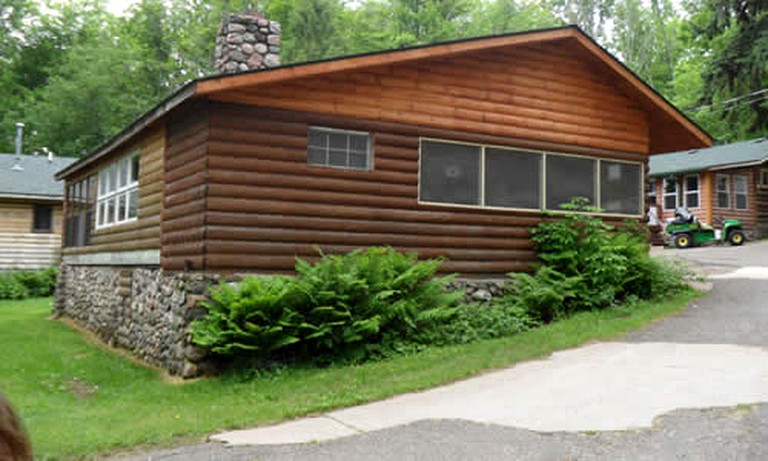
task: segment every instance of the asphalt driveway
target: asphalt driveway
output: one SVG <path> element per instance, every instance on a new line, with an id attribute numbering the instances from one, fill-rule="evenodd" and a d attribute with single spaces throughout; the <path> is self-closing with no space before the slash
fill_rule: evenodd
<path id="1" fill-rule="evenodd" d="M 129 457 L 136 460 L 360 459 L 662 459 L 768 459 L 768 404 L 768 365 L 768 243 L 759 242 L 736 248 L 724 247 L 661 251 L 662 256 L 680 256 L 697 262 L 712 276 L 713 290 L 682 314 L 627 336 L 625 341 L 593 344 L 555 354 L 546 360 L 535 361 L 432 390 L 407 395 L 276 426 L 216 435 L 216 439 L 227 443 L 210 443 Z"/>

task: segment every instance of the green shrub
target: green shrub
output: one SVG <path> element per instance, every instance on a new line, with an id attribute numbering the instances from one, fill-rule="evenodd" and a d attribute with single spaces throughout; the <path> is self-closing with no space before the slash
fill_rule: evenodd
<path id="1" fill-rule="evenodd" d="M 249 279 L 235 289 L 224 285 L 213 291 L 206 317 L 193 323 L 191 330 L 194 342 L 222 355 L 249 354 L 265 358 L 276 352 L 301 360 L 308 359 L 323 361 L 348 360 L 359 361 L 384 354 L 416 339 L 420 333 L 444 323 L 454 315 L 461 293 L 445 293 L 443 287 L 448 278 L 433 278 L 441 264 L 440 259 L 418 262 L 416 254 L 401 254 L 390 248 L 371 248 L 342 255 L 324 255 L 316 265 L 297 259 L 295 278 L 281 277 Z"/>
<path id="2" fill-rule="evenodd" d="M 464 344 L 512 335 L 526 331 L 539 325 L 524 307 L 518 304 L 498 303 L 493 302 L 485 305 L 463 304 L 456 310 L 456 315 L 444 324 L 436 327 L 419 336 L 419 342 L 438 346 Z"/>
<path id="3" fill-rule="evenodd" d="M 10 271 L 0 272 L 0 299 L 23 299 L 31 297 L 43 297 L 52 295 L 55 289 L 58 274 L 56 268 L 49 268 L 45 269 L 24 271 Z"/>
<path id="4" fill-rule="evenodd" d="M 551 215 L 534 229 L 532 238 L 536 246 L 541 263 L 534 274 L 509 274 L 514 279 L 507 289 L 502 302 L 524 306 L 537 320 L 548 322 L 579 311 L 608 308 L 629 299 L 650 299 L 679 291 L 684 285 L 684 273 L 666 263 L 652 259 L 648 254 L 648 248 L 643 229 L 631 221 L 619 229 L 608 225 L 599 218 L 582 212 L 595 212 L 597 208 L 588 206 L 586 199 L 577 198 L 563 208 L 571 212 L 561 215 Z"/>

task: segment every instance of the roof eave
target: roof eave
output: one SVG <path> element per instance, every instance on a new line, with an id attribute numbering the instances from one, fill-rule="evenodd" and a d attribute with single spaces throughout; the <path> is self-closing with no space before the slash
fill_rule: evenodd
<path id="1" fill-rule="evenodd" d="M 64 195 L 44 195 L 26 194 L 6 193 L 0 192 L 0 198 L 5 199 L 18 199 L 29 200 L 52 201 L 63 201 Z"/>

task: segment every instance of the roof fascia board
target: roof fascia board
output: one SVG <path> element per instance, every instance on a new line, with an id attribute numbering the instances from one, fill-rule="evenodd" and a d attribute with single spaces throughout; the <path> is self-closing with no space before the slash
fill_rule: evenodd
<path id="1" fill-rule="evenodd" d="M 641 79 L 633 72 L 610 53 L 585 34 L 575 34 L 575 38 L 611 69 L 629 82 L 647 98 L 678 122 L 687 128 L 700 140 L 708 146 L 713 145 L 713 138 L 681 112 L 673 105 Z"/>
<path id="2" fill-rule="evenodd" d="M 274 69 L 266 72 L 262 71 L 233 76 L 227 76 L 199 81 L 196 88 L 196 95 L 204 95 L 254 85 L 307 77 L 354 69 L 412 61 L 422 59 L 432 59 L 479 50 L 485 50 L 513 45 L 520 45 L 545 42 L 577 37 L 581 34 L 575 26 L 488 38 L 451 42 L 440 45 L 423 46 L 404 50 L 393 50 L 358 56 Z"/>
<path id="3" fill-rule="evenodd" d="M 56 173 L 55 179 L 62 180 L 71 175 L 96 162 L 108 154 L 141 131 L 149 125 L 163 117 L 168 112 L 188 99 L 195 95 L 195 88 L 196 82 L 193 81 L 185 85 L 174 94 L 160 103 L 151 110 L 136 120 L 120 133 L 111 139 L 92 153 Z"/>
<path id="4" fill-rule="evenodd" d="M 30 200 L 51 201 L 55 202 L 58 201 L 62 201 L 64 197 L 63 194 L 57 196 L 45 195 L 23 194 L 14 194 L 0 193 L 0 198 L 5 199 L 17 199 Z"/>

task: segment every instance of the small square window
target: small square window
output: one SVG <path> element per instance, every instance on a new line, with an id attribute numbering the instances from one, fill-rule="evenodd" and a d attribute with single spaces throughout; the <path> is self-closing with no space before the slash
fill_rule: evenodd
<path id="1" fill-rule="evenodd" d="M 370 137 L 369 133 L 364 133 L 324 128 L 309 127 L 307 159 L 309 165 L 366 170 L 371 169 L 371 158 Z"/>
<path id="2" fill-rule="evenodd" d="M 33 224 L 33 232 L 40 233 L 51 233 L 53 230 L 53 207 L 49 205 L 35 205 L 34 209 Z"/>

